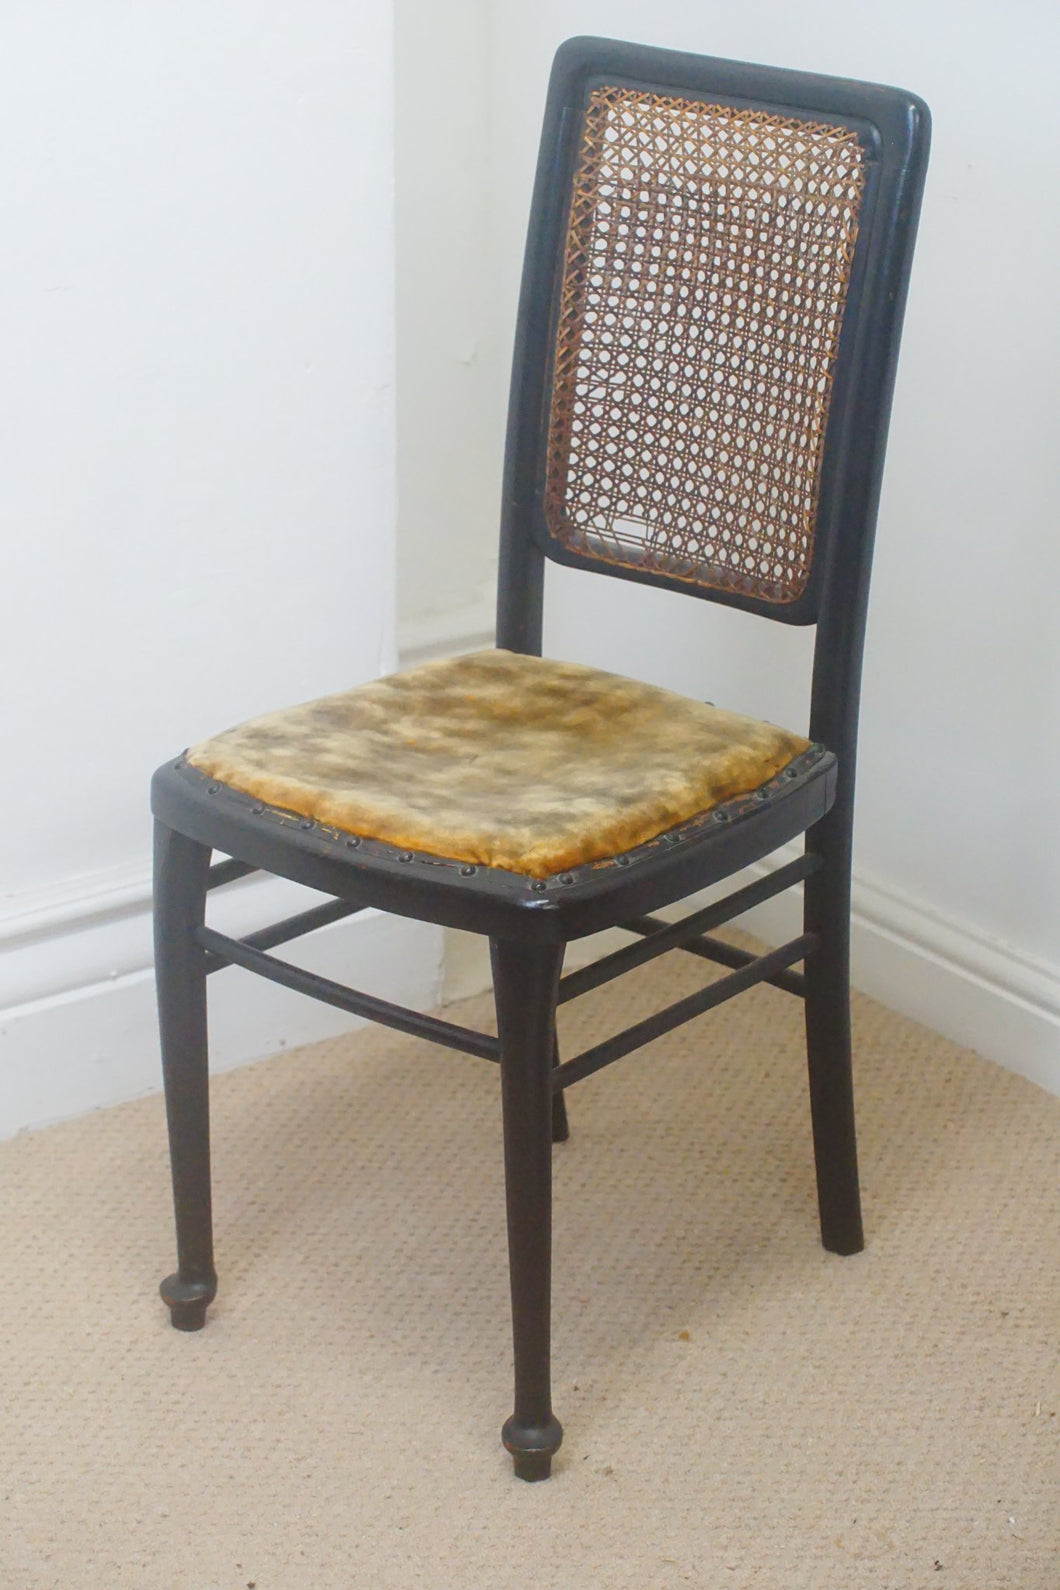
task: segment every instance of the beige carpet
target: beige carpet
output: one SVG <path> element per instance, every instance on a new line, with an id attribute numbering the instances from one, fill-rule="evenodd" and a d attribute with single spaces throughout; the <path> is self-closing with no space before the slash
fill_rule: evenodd
<path id="1" fill-rule="evenodd" d="M 864 1000 L 857 1002 L 859 1104 L 869 1250 L 853 1260 L 826 1256 L 817 1242 L 798 1005 L 762 989 L 572 1090 L 573 1140 L 557 1150 L 556 1407 L 567 1436 L 549 1484 L 516 1483 L 497 1437 L 511 1400 L 497 1080 L 493 1067 L 374 1029 L 222 1076 L 214 1088 L 220 1295 L 203 1334 L 175 1334 L 154 1289 L 173 1257 L 161 1102 L 153 1098 L 16 1140 L 0 1149 L 6 1325 L 0 1388 L 0 1581 L 5 1589 L 342 1590 L 355 1587 L 719 1587 L 724 1590 L 1055 1590 L 1060 1583 L 1058 1476 L 1058 1100 Z M 567 1008 L 565 1051 L 698 984 L 702 965 L 677 958 Z"/>

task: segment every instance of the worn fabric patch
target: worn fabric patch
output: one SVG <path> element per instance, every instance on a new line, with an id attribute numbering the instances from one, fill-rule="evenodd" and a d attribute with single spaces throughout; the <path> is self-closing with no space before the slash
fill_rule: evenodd
<path id="1" fill-rule="evenodd" d="M 261 800 L 362 836 L 425 852 L 539 878 L 626 851 L 736 795 L 748 793 L 777 774 L 810 743 L 800 735 L 645 684 L 585 666 L 497 650 L 436 661 L 330 696 L 258 717 L 191 748 L 187 760 L 203 773 Z"/>

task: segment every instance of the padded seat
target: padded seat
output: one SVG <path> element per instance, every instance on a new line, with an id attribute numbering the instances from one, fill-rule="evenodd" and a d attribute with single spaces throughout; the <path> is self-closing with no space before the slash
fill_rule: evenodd
<path id="1" fill-rule="evenodd" d="M 206 775 L 268 803 L 353 833 L 423 852 L 540 878 L 624 852 L 733 797 L 751 792 L 781 772 L 810 742 L 789 731 L 594 668 L 499 649 L 434 662 L 315 701 L 263 715 L 191 748 L 187 760 Z"/>

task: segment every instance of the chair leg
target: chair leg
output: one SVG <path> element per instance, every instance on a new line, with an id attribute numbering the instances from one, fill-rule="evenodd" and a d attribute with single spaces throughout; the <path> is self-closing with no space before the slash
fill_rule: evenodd
<path id="1" fill-rule="evenodd" d="M 213 1259 L 210 1165 L 206 999 L 206 954 L 193 936 L 204 920 L 210 849 L 156 822 L 154 915 L 156 981 L 178 1251 L 178 1271 L 162 1280 L 160 1292 L 170 1309 L 172 1326 L 185 1331 L 200 1330 L 217 1285 Z"/>
<path id="2" fill-rule="evenodd" d="M 552 1094 L 551 1121 L 552 1140 L 553 1144 L 568 1141 L 570 1134 L 565 1098 L 563 1090 L 557 1090 Z M 553 1068 L 560 1064 L 558 1038 L 554 1031 L 553 1052 Z"/>
<path id="3" fill-rule="evenodd" d="M 849 956 L 850 924 L 850 827 L 834 812 L 811 832 L 810 846 L 822 859 L 822 867 L 805 881 L 805 929 L 818 935 L 819 947 L 807 957 L 805 1007 L 809 1080 L 821 1233 L 825 1249 L 845 1256 L 861 1251 L 864 1245 L 857 1158 L 852 1075 Z"/>
<path id="4" fill-rule="evenodd" d="M 502 1441 L 514 1460 L 515 1475 L 531 1482 L 549 1477 L 552 1458 L 562 1441 L 562 1428 L 552 1413 L 550 1381 L 552 1093 L 550 1075 L 555 1055 L 555 1012 L 563 946 L 529 946 L 493 940 L 491 949 L 500 1040 L 507 1212 L 512 1306 L 515 1381 L 514 1413 L 503 1426 Z"/>

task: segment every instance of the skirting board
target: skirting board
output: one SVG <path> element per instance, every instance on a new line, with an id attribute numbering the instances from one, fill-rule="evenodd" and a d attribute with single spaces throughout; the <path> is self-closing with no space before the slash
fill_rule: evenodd
<path id="1" fill-rule="evenodd" d="M 852 981 L 857 988 L 891 1008 L 1060 1095 L 1060 970 L 1020 953 L 871 880 L 855 875 L 852 894 Z M 778 896 L 748 914 L 741 924 L 768 943 L 780 943 L 798 931 L 801 907 L 799 891 Z M 791 847 L 777 853 L 760 871 L 792 859 L 798 849 Z"/>
<path id="2" fill-rule="evenodd" d="M 870 881 L 854 879 L 852 921 L 852 981 L 857 988 L 891 1008 L 1060 1095 L 1060 974 Z M 446 940 L 445 996 L 449 1001 L 490 987 L 489 961 L 484 945 L 469 935 L 449 933 Z M 748 913 L 733 924 L 774 946 L 801 932 L 801 889 L 792 889 Z M 698 895 L 662 915 L 677 917 L 795 857 L 798 847 L 790 847 L 731 880 L 721 889 Z M 629 941 L 628 935 L 615 930 L 571 944 L 564 964 L 569 970 Z"/>
<path id="3" fill-rule="evenodd" d="M 48 899 L 41 896 L 0 918 L 0 1138 L 157 1090 L 161 1079 L 154 998 L 150 932 L 150 882 L 142 873 L 123 869 L 69 886 Z M 442 931 L 432 926 L 367 910 L 281 948 L 283 957 L 393 1001 L 424 1009 L 437 1005 L 440 993 Z M 232 967 L 212 975 L 209 984 L 211 1069 L 226 1070 L 282 1049 L 313 1042 L 361 1025 L 358 1019 Z M 243 933 L 318 901 L 321 897 L 281 879 L 250 877 L 210 896 L 210 920 L 225 932 Z"/>

